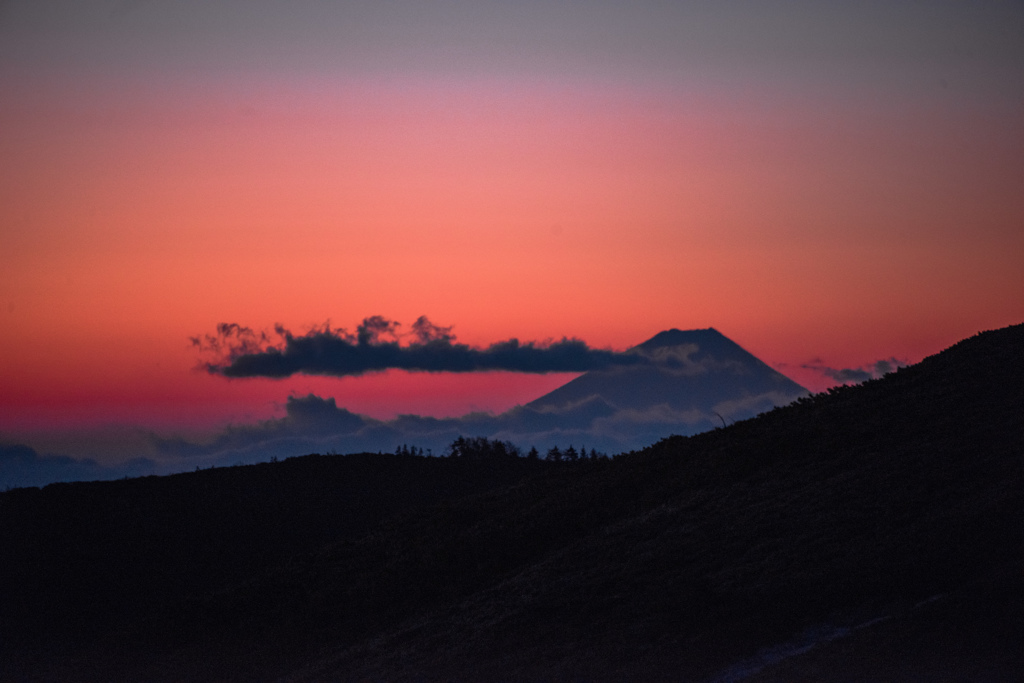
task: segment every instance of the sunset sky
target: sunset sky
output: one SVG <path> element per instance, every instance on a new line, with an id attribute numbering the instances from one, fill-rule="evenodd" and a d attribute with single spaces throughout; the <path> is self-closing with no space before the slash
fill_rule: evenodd
<path id="1" fill-rule="evenodd" d="M 423 314 L 474 347 L 504 340 L 584 339 L 591 347 L 624 350 L 667 328 L 714 328 L 813 391 L 837 382 L 825 370 L 868 368 L 883 358 L 912 363 L 978 331 L 1024 321 L 1024 5 L 1018 2 L 831 2 L 313 1 L 7 0 L 0 10 L 0 442 L 109 463 L 148 454 L 147 434 L 194 436 L 283 415 L 288 396 L 334 397 L 339 407 L 381 419 L 404 413 L 450 417 L 476 410 L 501 411 L 550 391 L 575 375 L 405 373 L 399 370 L 348 378 L 228 379 L 201 371 L 192 338 L 228 321 L 266 331 L 278 323 L 298 332 L 326 322 L 352 330 L 365 318 L 379 314 L 408 326 Z"/>

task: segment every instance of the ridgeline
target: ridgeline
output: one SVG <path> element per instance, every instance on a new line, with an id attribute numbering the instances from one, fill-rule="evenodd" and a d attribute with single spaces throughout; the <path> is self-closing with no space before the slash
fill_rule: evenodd
<path id="1" fill-rule="evenodd" d="M 556 463 L 520 458 L 423 458 L 375 455 L 302 457 L 269 464 L 111 482 L 65 484 L 0 493 L 0 654 L 5 680 L 428 680 L 655 680 L 688 681 L 1019 680 L 1024 669 L 1024 404 L 1024 324 L 977 335 L 910 367 L 861 385 L 838 388 L 723 428 L 690 437 L 669 437 L 648 448 L 607 460 Z"/>

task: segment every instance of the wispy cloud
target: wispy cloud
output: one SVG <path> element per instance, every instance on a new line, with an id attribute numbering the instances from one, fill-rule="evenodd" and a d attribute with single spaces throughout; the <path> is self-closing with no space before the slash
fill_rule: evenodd
<path id="1" fill-rule="evenodd" d="M 278 324 L 272 334 L 229 322 L 218 325 L 215 333 L 191 338 L 193 346 L 211 359 L 202 362 L 202 368 L 211 373 L 233 378 L 250 377 L 284 378 L 295 374 L 350 376 L 390 369 L 436 372 L 467 372 L 497 370 L 531 373 L 581 372 L 621 365 L 635 365 L 650 362 L 644 355 L 591 348 L 583 341 L 573 338 L 544 342 L 522 342 L 515 338 L 497 342 L 485 348 L 477 348 L 456 342 L 450 327 L 439 327 L 422 315 L 405 335 L 399 332 L 400 324 L 377 315 L 363 320 L 354 334 L 326 323 L 299 335 Z"/>
<path id="2" fill-rule="evenodd" d="M 818 361 L 802 364 L 802 368 L 816 371 L 840 383 L 858 383 L 879 378 L 899 368 L 907 365 L 907 361 L 902 361 L 894 357 L 886 359 L 881 359 L 865 366 L 850 368 L 833 368 L 825 365 Z"/>

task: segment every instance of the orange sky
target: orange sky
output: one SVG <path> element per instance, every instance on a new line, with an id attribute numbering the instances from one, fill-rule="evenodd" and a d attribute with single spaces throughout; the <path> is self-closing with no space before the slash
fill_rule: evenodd
<path id="1" fill-rule="evenodd" d="M 182 429 L 270 417 L 289 393 L 317 392 L 348 408 L 380 417 L 401 412 L 453 415 L 472 409 L 502 410 L 543 393 L 569 377 L 384 375 L 365 378 L 231 381 L 199 374 L 188 338 L 227 320 L 265 329 L 278 322 L 297 330 L 326 321 L 351 329 L 364 317 L 378 314 L 408 324 L 424 313 L 469 344 L 576 336 L 598 347 L 627 348 L 666 328 L 714 327 L 813 390 L 831 382 L 800 364 L 859 367 L 884 357 L 915 361 L 977 331 L 1024 320 L 1024 120 L 1017 96 L 974 99 L 935 89 L 904 93 L 874 82 L 831 87 L 796 80 L 770 86 L 751 81 L 630 84 L 616 79 L 390 77 L 226 75 L 157 80 L 93 75 L 86 79 L 0 70 L 0 325 L 0 434 L 75 424 L 127 423 Z"/>
<path id="2" fill-rule="evenodd" d="M 1024 239 L 1020 165 L 1024 134 L 1003 112 L 943 109 L 928 101 L 894 111 L 882 104 L 772 98 L 530 88 L 298 88 L 283 85 L 224 92 L 83 93 L 72 111 L 54 95 L 33 93 L 3 108 L 4 123 L 23 134 L 6 140 L 3 203 L 12 231 L 5 239 L 5 403 L 18 405 L 29 395 L 123 396 L 129 404 L 155 396 L 208 394 L 210 380 L 185 373 L 197 360 L 186 339 L 228 319 L 263 328 L 278 322 L 298 328 L 328 319 L 350 328 L 366 315 L 381 314 L 408 323 L 425 313 L 469 343 L 579 335 L 593 345 L 625 348 L 669 327 L 715 326 L 770 362 L 798 365 L 816 356 L 842 368 L 896 355 L 913 360 L 979 328 L 1011 323 L 1022 313 Z"/>

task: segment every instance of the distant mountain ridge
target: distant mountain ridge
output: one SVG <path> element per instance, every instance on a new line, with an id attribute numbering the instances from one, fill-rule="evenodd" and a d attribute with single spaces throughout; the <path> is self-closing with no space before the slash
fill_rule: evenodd
<path id="1" fill-rule="evenodd" d="M 660 405 L 707 427 L 718 414 L 733 420 L 748 418 L 778 405 L 783 405 L 809 393 L 806 389 L 774 369 L 713 328 L 689 330 L 669 329 L 627 351 L 649 357 L 651 364 L 623 366 L 589 372 L 529 403 L 526 407 L 537 410 L 560 409 L 598 397 L 617 410 L 648 411 Z"/>
<path id="2" fill-rule="evenodd" d="M 532 446 L 541 450 L 572 445 L 610 454 L 643 448 L 670 434 L 690 435 L 749 418 L 809 393 L 802 387 L 776 371 L 713 328 L 691 330 L 667 329 L 625 352 L 643 356 L 643 361 L 586 373 L 543 396 L 500 414 L 476 412 L 458 417 L 428 417 L 402 414 L 390 420 L 378 420 L 349 411 L 333 397 L 289 396 L 285 402 L 285 417 L 227 428 L 214 438 L 195 443 L 180 437 L 152 438 L 163 462 L 140 458 L 121 466 L 105 467 L 95 462 L 42 454 L 23 444 L 0 445 L 0 488 L 43 485 L 56 481 L 111 479 L 150 473 L 166 473 L 203 467 L 250 463 L 311 453 L 393 452 L 403 444 L 441 455 L 459 435 L 511 441 L 527 452 Z"/>

